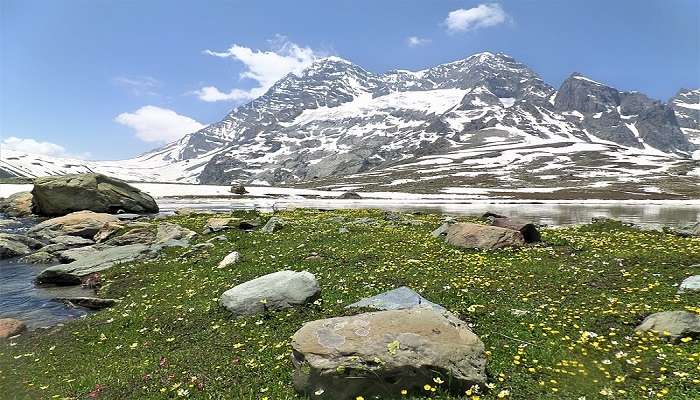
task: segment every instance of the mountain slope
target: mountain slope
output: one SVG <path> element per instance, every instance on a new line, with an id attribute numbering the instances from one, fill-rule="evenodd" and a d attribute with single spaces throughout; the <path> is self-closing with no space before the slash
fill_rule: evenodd
<path id="1" fill-rule="evenodd" d="M 360 180 L 366 185 L 386 185 L 401 188 L 401 183 L 429 181 L 467 185 L 523 186 L 545 184 L 533 176 L 580 176 L 583 185 L 594 184 L 602 175 L 618 181 L 655 181 L 671 176 L 695 179 L 697 163 L 690 158 L 700 141 L 698 126 L 698 90 L 683 90 L 666 105 L 637 92 L 622 92 L 578 74 L 571 75 L 557 90 L 545 83 L 533 70 L 504 54 L 480 53 L 465 59 L 419 71 L 396 70 L 379 76 L 336 56 L 318 60 L 300 74 L 283 77 L 262 96 L 231 111 L 224 119 L 162 148 L 131 160 L 108 162 L 53 161 L 2 153 L 0 167 L 6 174 L 31 176 L 63 172 L 68 163 L 72 169 L 85 168 L 137 180 L 172 181 L 227 184 L 234 181 L 280 184 L 350 184 Z M 428 190 L 443 190 L 437 185 Z"/>

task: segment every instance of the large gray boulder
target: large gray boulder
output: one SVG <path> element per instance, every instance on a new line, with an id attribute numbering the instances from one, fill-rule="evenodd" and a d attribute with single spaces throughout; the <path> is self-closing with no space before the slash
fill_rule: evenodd
<path id="1" fill-rule="evenodd" d="M 79 284 L 88 276 L 108 269 L 117 264 L 132 261 L 143 256 L 150 250 L 150 246 L 143 244 L 133 244 L 116 247 L 105 247 L 95 246 L 90 249 L 86 248 L 74 249 L 82 252 L 76 260 L 70 263 L 52 266 L 43 270 L 36 278 L 37 283 L 44 284 L 50 284 L 73 285 Z"/>
<path id="2" fill-rule="evenodd" d="M 442 314 L 426 308 L 374 312 L 352 316 L 333 318 L 308 322 L 292 336 L 292 361 L 295 369 L 293 378 L 295 389 L 314 398 L 339 400 L 354 399 L 360 395 L 366 398 L 395 398 L 404 389 L 412 393 L 424 393 L 423 384 L 434 385 L 433 377 L 439 376 L 446 382 L 442 387 L 456 394 L 463 394 L 465 390 L 473 385 L 486 384 L 484 344 L 462 321 L 445 318 Z"/>
<path id="3" fill-rule="evenodd" d="M 446 240 L 449 244 L 459 247 L 468 248 L 491 249 L 498 249 L 508 247 L 519 247 L 524 245 L 525 241 L 523 235 L 518 231 L 504 228 L 467 223 L 457 223 L 449 226 L 447 231 Z"/>
<path id="4" fill-rule="evenodd" d="M 251 315 L 263 312 L 267 310 L 277 310 L 307 303 L 309 301 L 319 294 L 320 290 L 318 283 L 314 275 L 306 271 L 300 272 L 285 270 L 266 275 L 238 285 L 228 290 L 222 294 L 219 300 L 219 304 L 237 316 Z"/>
<path id="5" fill-rule="evenodd" d="M 33 196 L 32 196 L 31 192 L 19 192 L 11 195 L 4 199 L 0 199 L 0 213 L 4 213 L 12 217 L 24 217 L 32 215 Z"/>
<path id="6" fill-rule="evenodd" d="M 90 211 L 79 211 L 44 221 L 36 225 L 28 230 L 28 235 L 48 240 L 62 235 L 77 236 L 88 239 L 92 239 L 106 224 L 120 223 L 116 216 L 104 213 L 98 213 Z"/>
<path id="7" fill-rule="evenodd" d="M 97 212 L 115 213 L 121 210 L 134 213 L 158 213 L 158 207 L 154 199 L 149 195 L 121 180 L 94 173 L 67 175 L 44 177 L 35 179 L 32 192 L 33 198 L 33 210 L 35 214 L 50 216 L 58 216 L 68 214 L 75 211 L 89 210 Z"/>
<path id="8" fill-rule="evenodd" d="M 636 327 L 636 331 L 648 331 L 667 336 L 676 339 L 687 336 L 696 337 L 700 334 L 700 315 L 685 311 L 670 311 L 657 313 L 647 316 L 640 325 Z"/>

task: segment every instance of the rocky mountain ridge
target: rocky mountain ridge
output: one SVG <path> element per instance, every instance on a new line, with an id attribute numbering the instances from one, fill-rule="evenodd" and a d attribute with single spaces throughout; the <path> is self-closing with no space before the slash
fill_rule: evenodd
<path id="1" fill-rule="evenodd" d="M 667 105 L 637 92 L 622 92 L 574 72 L 556 91 L 527 66 L 504 54 L 480 53 L 468 58 L 419 71 L 396 70 L 377 75 L 336 56 L 318 60 L 298 75 L 290 74 L 276 83 L 262 96 L 231 111 L 225 118 L 164 147 L 131 160 L 112 162 L 70 162 L 72 173 L 78 164 L 86 169 L 141 180 L 228 184 L 232 182 L 279 184 L 345 183 L 370 180 L 376 185 L 403 185 L 395 181 L 441 180 L 444 176 L 477 178 L 458 182 L 470 186 L 485 180 L 496 186 L 538 185 L 533 180 L 521 179 L 522 172 L 567 170 L 591 178 L 610 170 L 625 178 L 678 174 L 693 177 L 700 171 L 692 156 L 700 144 L 698 90 L 682 90 Z M 30 175 L 41 165 L 45 174 L 58 172 L 39 159 L 28 163 L 19 155 L 3 154 L 0 168 L 7 175 Z"/>

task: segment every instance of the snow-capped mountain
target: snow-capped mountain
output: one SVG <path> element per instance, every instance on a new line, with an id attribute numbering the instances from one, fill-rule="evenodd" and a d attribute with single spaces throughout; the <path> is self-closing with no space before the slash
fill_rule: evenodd
<path id="1" fill-rule="evenodd" d="M 485 182 L 500 186 L 539 185 L 536 177 L 566 174 L 575 179 L 609 177 L 634 181 L 645 177 L 694 176 L 700 169 L 691 156 L 700 143 L 700 90 L 683 90 L 666 105 L 637 92 L 623 92 L 574 73 L 556 90 L 525 65 L 504 54 L 480 53 L 464 59 L 419 71 L 398 70 L 378 75 L 336 56 L 318 60 L 298 75 L 291 74 L 280 80 L 262 96 L 231 111 L 224 119 L 166 146 L 131 160 L 108 162 L 63 161 L 2 151 L 0 169 L 7 175 L 37 176 L 47 174 L 94 170 L 134 180 L 194 182 L 202 183 L 263 182 L 271 184 L 346 184 L 414 186 L 427 181 L 467 186 Z"/>

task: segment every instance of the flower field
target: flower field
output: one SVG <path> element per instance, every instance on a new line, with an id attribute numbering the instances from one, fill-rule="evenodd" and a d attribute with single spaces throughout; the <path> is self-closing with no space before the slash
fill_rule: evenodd
<path id="1" fill-rule="evenodd" d="M 438 376 L 419 398 L 450 399 L 700 399 L 700 338 L 685 337 L 677 341 L 633 330 L 646 316 L 659 311 L 686 310 L 700 314 L 700 293 L 677 294 L 679 283 L 688 276 L 700 274 L 700 238 L 683 238 L 659 232 L 641 231 L 610 220 L 567 228 L 541 228 L 544 243 L 515 250 L 484 251 L 456 249 L 429 234 L 442 222 L 440 215 L 406 215 L 399 221 L 387 218 L 384 212 L 371 210 L 333 211 L 295 210 L 275 213 L 288 223 L 275 233 L 224 231 L 226 241 L 215 241 L 215 246 L 184 255 L 186 249 L 169 249 L 153 260 L 116 266 L 104 275 L 99 296 L 123 300 L 116 306 L 48 330 L 40 330 L 0 343 L 0 397 L 11 399 L 154 399 L 177 398 L 276 400 L 297 398 L 291 383 L 290 337 L 304 322 L 353 313 L 344 307 L 360 299 L 405 285 L 466 320 L 487 347 L 489 386 L 471 389 L 457 397 L 442 391 L 443 380 Z M 218 305 L 218 298 L 226 289 L 259 276 L 285 269 L 312 272 L 319 281 L 322 296 L 309 306 L 236 319 Z M 200 232 L 210 214 L 167 217 L 171 221 Z M 217 264 L 232 250 L 240 252 L 243 260 L 229 268 L 217 269 Z M 254 218 L 254 212 L 235 212 L 235 216 Z M 217 234 L 200 235 L 195 242 L 203 242 Z M 399 391 L 397 398 L 410 398 Z"/>

